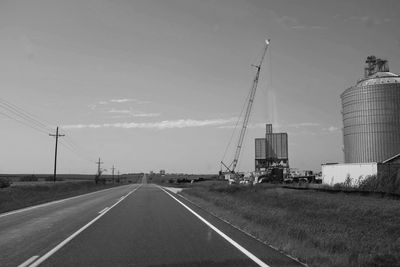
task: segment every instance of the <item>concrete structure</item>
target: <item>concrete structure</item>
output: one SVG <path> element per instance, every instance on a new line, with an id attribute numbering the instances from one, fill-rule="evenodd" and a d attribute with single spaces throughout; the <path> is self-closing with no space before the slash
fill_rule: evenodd
<path id="1" fill-rule="evenodd" d="M 370 56 L 366 61 L 367 65 L 365 69 L 365 78 L 357 82 L 355 86 L 349 88 L 341 94 L 342 105 L 343 125 L 344 159 L 345 163 L 358 163 L 381 162 L 400 153 L 400 76 L 389 72 L 387 61 Z"/>
<path id="2" fill-rule="evenodd" d="M 265 138 L 255 138 L 255 171 L 257 172 L 266 170 L 270 167 L 280 167 L 287 168 L 289 167 L 288 154 L 288 137 L 287 133 L 273 133 L 272 128 L 272 124 L 267 124 Z"/>

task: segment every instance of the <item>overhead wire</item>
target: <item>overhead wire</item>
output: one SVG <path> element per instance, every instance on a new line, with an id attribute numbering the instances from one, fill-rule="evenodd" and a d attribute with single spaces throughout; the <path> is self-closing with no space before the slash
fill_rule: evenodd
<path id="1" fill-rule="evenodd" d="M 1 98 L 0 99 L 0 114 L 8 118 L 32 129 L 46 135 L 55 130 L 50 126 L 54 124 L 52 124 L 45 120 L 41 119 L 29 112 L 16 105 L 9 102 Z M 76 144 L 70 136 L 70 134 L 64 138 L 59 139 L 61 145 L 71 152 L 75 154 L 82 159 L 87 161 L 94 162 L 88 154 Z M 65 130 L 61 130 L 65 132 Z"/>
<path id="2" fill-rule="evenodd" d="M 30 124 L 24 121 L 14 117 L 9 114 L 0 111 L 0 115 L 1 114 L 10 119 L 15 121 L 28 127 L 32 129 L 40 132 L 45 134 L 49 134 L 46 131 L 36 126 Z"/>
<path id="3" fill-rule="evenodd" d="M 78 154 L 80 154 L 80 156 L 91 162 L 96 161 L 93 159 L 91 159 L 91 157 L 90 153 L 89 153 L 78 145 L 71 136 L 72 136 L 70 132 L 66 131 L 64 128 L 60 127 L 60 130 L 65 133 L 65 137 L 63 138 L 64 142 L 69 144 L 76 152 Z"/>
<path id="4" fill-rule="evenodd" d="M 47 125 L 46 124 L 41 122 L 37 117 L 26 111 L 11 103 L 0 98 L 0 106 L 4 109 L 23 119 L 36 126 L 46 130 L 48 131 L 52 129 Z"/>

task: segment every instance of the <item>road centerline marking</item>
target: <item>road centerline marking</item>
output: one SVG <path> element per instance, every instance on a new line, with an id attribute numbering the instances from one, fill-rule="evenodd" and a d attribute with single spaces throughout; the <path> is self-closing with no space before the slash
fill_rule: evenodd
<path id="1" fill-rule="evenodd" d="M 71 235 L 64 240 L 52 249 L 42 256 L 36 261 L 32 264 L 28 266 L 30 267 L 34 267 L 38 266 L 55 253 L 73 239 L 99 219 L 103 216 L 114 207 L 120 203 L 123 199 L 120 199 L 114 204 L 107 209 L 107 210 L 100 214 Z M 142 185 L 139 185 L 134 189 L 127 194 L 127 196 L 139 189 Z"/>
<path id="2" fill-rule="evenodd" d="M 23 263 L 17 266 L 20 267 L 25 267 L 32 263 L 33 262 L 38 258 L 40 257 L 37 255 L 35 256 L 33 256 L 27 260 Z"/>
<path id="3" fill-rule="evenodd" d="M 159 187 L 162 190 L 171 197 L 184 207 L 204 223 L 227 241 L 241 252 L 260 266 L 265 267 L 271 267 L 265 263 L 256 256 L 246 249 L 239 244 L 216 227 L 205 219 L 190 208 L 170 193 L 163 188 Z"/>

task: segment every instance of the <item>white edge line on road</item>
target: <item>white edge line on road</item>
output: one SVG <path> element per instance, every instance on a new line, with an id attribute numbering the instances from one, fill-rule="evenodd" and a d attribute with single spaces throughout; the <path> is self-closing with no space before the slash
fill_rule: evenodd
<path id="1" fill-rule="evenodd" d="M 67 238 L 52 249 L 42 256 L 36 261 L 32 264 L 28 266 L 31 267 L 35 267 L 41 264 L 42 263 L 60 249 L 64 246 L 83 231 L 103 216 L 114 207 L 120 203 L 123 199 L 120 199 L 107 210 L 96 217 Z M 134 189 L 127 194 L 126 196 L 128 196 L 132 193 L 139 189 L 142 186 L 140 185 Z"/>
<path id="2" fill-rule="evenodd" d="M 99 212 L 98 213 L 100 214 L 108 210 L 110 208 L 108 207 L 105 208 Z"/>
<path id="3" fill-rule="evenodd" d="M 252 260 L 257 264 L 264 267 L 269 267 L 269 266 L 239 244 L 221 231 L 194 211 L 163 188 L 159 187 L 162 190 L 188 210 L 204 223 L 221 236 L 235 247 Z"/>
<path id="4" fill-rule="evenodd" d="M 14 214 L 26 211 L 51 205 L 59 203 L 80 197 L 87 196 L 93 194 L 102 192 L 118 188 L 119 186 L 115 187 L 109 188 L 106 189 L 92 192 L 68 198 L 57 200 L 41 204 L 20 209 L 0 214 L 0 218 L 3 217 Z"/>
<path id="5" fill-rule="evenodd" d="M 269 247 L 274 250 L 288 257 L 302 265 L 306 267 L 310 267 L 307 264 L 302 262 L 298 259 L 293 256 L 290 255 L 276 247 L 264 241 L 252 234 L 244 230 L 233 224 L 229 221 L 220 217 L 216 214 L 212 212 L 206 210 L 183 195 L 178 194 L 178 196 L 184 199 L 195 206 L 201 209 L 210 214 L 216 218 L 226 223 L 241 232 Z"/>
<path id="6" fill-rule="evenodd" d="M 17 266 L 20 267 L 25 267 L 27 266 L 38 258 L 40 257 L 36 255 L 37 256 L 33 256 L 27 260 L 23 263 Z"/>

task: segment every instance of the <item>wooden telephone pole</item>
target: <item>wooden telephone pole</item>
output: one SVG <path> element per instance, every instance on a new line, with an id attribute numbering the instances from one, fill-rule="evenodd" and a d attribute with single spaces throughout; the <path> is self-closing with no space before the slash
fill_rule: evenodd
<path id="1" fill-rule="evenodd" d="M 56 137 L 55 148 L 55 152 L 54 169 L 54 174 L 53 181 L 56 182 L 56 176 L 57 162 L 57 158 L 58 142 L 58 138 L 61 137 L 66 136 L 63 134 L 59 134 L 59 127 L 57 126 L 56 130 L 56 134 L 49 134 L 49 136 L 51 136 Z"/>
<path id="2" fill-rule="evenodd" d="M 98 166 L 98 174 L 100 177 L 101 173 L 101 164 L 103 164 L 103 162 L 101 162 L 100 157 L 97 163 L 96 161 L 96 163 Z"/>
<path id="3" fill-rule="evenodd" d="M 112 177 L 113 183 L 115 183 L 115 179 L 114 174 L 115 168 L 113 164 L 112 171 Z"/>

